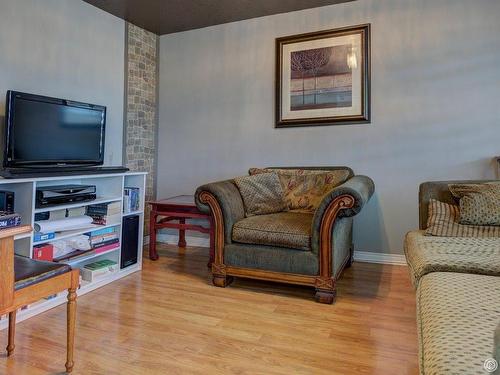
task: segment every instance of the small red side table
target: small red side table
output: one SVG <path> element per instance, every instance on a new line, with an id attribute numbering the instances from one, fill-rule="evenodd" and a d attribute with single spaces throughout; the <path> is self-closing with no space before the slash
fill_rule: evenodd
<path id="1" fill-rule="evenodd" d="M 209 267 L 214 259 L 214 238 L 212 216 L 199 211 L 195 205 L 194 196 L 190 195 L 181 195 L 173 197 L 162 200 L 147 202 L 151 205 L 150 220 L 150 229 L 149 256 L 151 260 L 158 260 L 158 254 L 156 248 L 156 230 L 163 228 L 171 228 L 179 230 L 179 234 L 178 247 L 186 247 L 185 230 L 191 230 L 210 234 L 210 252 Z M 185 219 L 207 219 L 209 223 L 208 227 L 192 224 L 187 224 Z"/>

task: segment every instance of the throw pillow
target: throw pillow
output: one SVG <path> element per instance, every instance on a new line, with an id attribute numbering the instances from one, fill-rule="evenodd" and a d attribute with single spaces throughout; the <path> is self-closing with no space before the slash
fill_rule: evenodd
<path id="1" fill-rule="evenodd" d="M 482 184 L 450 184 L 449 189 L 454 196 L 459 199 L 460 205 L 460 224 L 483 225 L 500 225 L 500 184 L 492 183 L 484 183 Z"/>
<path id="2" fill-rule="evenodd" d="M 337 186 L 343 183 L 349 178 L 350 172 L 347 170 L 331 170 L 333 171 L 321 170 L 289 169 L 268 168 L 266 169 L 255 168 L 251 168 L 248 173 L 252 175 L 273 172 L 277 173 L 284 191 L 284 198 L 286 206 L 290 210 L 305 212 L 314 212 L 320 204 L 324 196 Z"/>
<path id="3" fill-rule="evenodd" d="M 486 226 L 464 225 L 459 223 L 460 211 L 459 206 L 449 204 L 432 199 L 431 198 L 429 205 L 429 210 L 426 235 L 430 235 L 444 237 L 477 237 L 481 238 L 494 237 L 500 237 L 500 227 L 496 226 Z"/>
<path id="4" fill-rule="evenodd" d="M 283 198 L 283 190 L 278 175 L 275 173 L 265 173 L 254 175 L 235 178 L 234 181 L 240 192 L 245 206 L 246 216 L 250 216 L 257 215 L 275 213 L 284 211 L 286 207 Z"/>

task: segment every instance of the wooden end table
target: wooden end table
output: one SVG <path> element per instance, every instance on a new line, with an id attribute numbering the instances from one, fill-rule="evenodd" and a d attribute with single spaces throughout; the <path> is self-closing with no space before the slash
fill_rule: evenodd
<path id="1" fill-rule="evenodd" d="M 150 229 L 149 256 L 151 260 L 158 260 L 158 254 L 156 248 L 156 230 L 164 228 L 171 228 L 179 230 L 179 234 L 178 247 L 186 247 L 185 230 L 191 230 L 209 234 L 210 238 L 210 256 L 208 265 L 211 266 L 214 259 L 214 237 L 212 215 L 200 212 L 197 208 L 194 200 L 194 196 L 190 195 L 180 195 L 162 200 L 147 202 L 151 205 L 150 220 Z M 187 224 L 185 219 L 207 219 L 209 223 L 208 227 L 192 224 Z"/>

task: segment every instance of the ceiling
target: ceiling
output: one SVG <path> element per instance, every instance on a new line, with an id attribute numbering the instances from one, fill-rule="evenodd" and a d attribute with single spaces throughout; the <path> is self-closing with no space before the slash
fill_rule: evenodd
<path id="1" fill-rule="evenodd" d="M 347 2 L 352 0 L 84 0 L 84 1 L 136 25 L 160 35 L 193 29 L 269 15 Z"/>

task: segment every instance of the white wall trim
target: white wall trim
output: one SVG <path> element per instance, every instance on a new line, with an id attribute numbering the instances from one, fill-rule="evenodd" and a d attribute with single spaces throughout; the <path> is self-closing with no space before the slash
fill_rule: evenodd
<path id="1" fill-rule="evenodd" d="M 391 265 L 407 265 L 406 260 L 404 255 L 400 254 L 380 253 L 360 251 L 354 251 L 354 260 L 356 261 L 370 263 L 388 264 Z"/>
<path id="2" fill-rule="evenodd" d="M 209 247 L 209 239 L 210 238 L 206 237 L 186 236 L 186 242 L 188 246 L 197 247 Z M 169 244 L 173 245 L 177 245 L 178 241 L 178 235 L 174 234 L 166 234 L 162 233 L 157 235 L 157 241 L 160 242 Z M 149 244 L 149 235 L 147 240 Z"/>
<path id="3" fill-rule="evenodd" d="M 406 265 L 405 256 L 401 254 L 379 253 L 360 251 L 354 251 L 354 260 L 361 262 L 394 265 Z M 209 239 L 205 237 L 186 236 L 186 241 L 188 246 L 199 247 L 209 247 Z M 178 241 L 178 235 L 174 234 L 158 234 L 157 237 L 158 242 L 174 245 L 177 245 Z M 149 236 L 146 236 L 144 240 L 145 245 L 149 243 Z"/>

